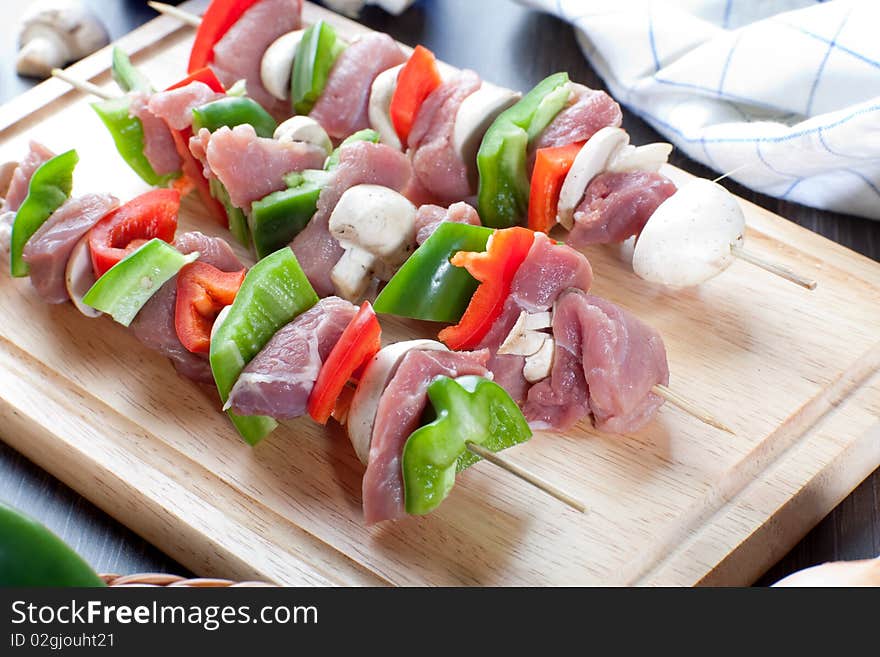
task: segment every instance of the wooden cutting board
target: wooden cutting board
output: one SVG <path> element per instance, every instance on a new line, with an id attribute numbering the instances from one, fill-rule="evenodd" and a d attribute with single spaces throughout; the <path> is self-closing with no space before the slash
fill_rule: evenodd
<path id="1" fill-rule="evenodd" d="M 40 301 L 27 281 L 4 278 L 0 287 L 0 433 L 5 441 L 200 575 L 318 585 L 405 585 L 748 584 L 776 561 L 880 463 L 880 265 L 744 201 L 750 248 L 819 280 L 819 288 L 811 293 L 741 262 L 694 291 L 670 292 L 638 279 L 610 248 L 588 250 L 596 275 L 595 292 L 630 309 L 662 332 L 668 349 L 672 387 L 734 427 L 736 437 L 719 432 L 666 405 L 643 431 L 629 436 L 602 435 L 584 423 L 567 435 L 537 434 L 531 442 L 509 452 L 511 458 L 587 500 L 592 512 L 582 516 L 484 462 L 461 475 L 450 498 L 432 515 L 369 528 L 362 523 L 360 486 L 363 470 L 340 427 L 320 428 L 306 419 L 285 424 L 253 450 L 240 441 L 210 392 L 176 376 L 168 361 L 147 350 L 111 319 L 87 320 L 70 305 L 48 306 Z M 52 79 L 0 108 L 0 162 L 20 158 L 34 137 L 58 152 L 76 146 L 81 156 L 73 192 L 110 191 L 125 200 L 146 189 L 115 153 L 111 139 L 89 107 L 89 98 Z M 159 88 L 181 77 L 194 32 L 163 16 L 119 40 Z M 108 49 L 73 66 L 69 73 L 111 89 Z M 382 318 L 386 341 L 433 336 L 437 327 Z M 196 199 L 185 199 L 180 226 L 218 234 Z M 327 19 L 349 38 L 366 28 L 309 4 L 305 20 Z M 669 169 L 676 181 L 688 178 L 684 172 Z"/>

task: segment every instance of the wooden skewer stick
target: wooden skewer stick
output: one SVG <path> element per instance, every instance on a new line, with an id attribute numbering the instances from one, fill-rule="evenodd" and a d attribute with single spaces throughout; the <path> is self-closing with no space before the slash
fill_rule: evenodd
<path id="1" fill-rule="evenodd" d="M 584 512 L 585 508 L 583 504 L 552 485 L 476 444 L 468 443 L 468 449 L 496 465 L 529 482 L 572 507 Z M 733 435 L 734 431 L 706 412 L 668 388 L 658 384 L 653 387 L 652 391 L 666 400 L 705 423 Z M 107 99 L 114 97 L 92 84 L 71 77 L 59 69 L 53 69 L 52 75 L 64 80 L 77 89 Z M 768 270 L 799 283 L 804 279 L 788 277 L 796 275 L 783 267 L 766 263 Z M 179 13 L 186 13 L 174 7 L 156 2 L 147 3 L 162 14 L 167 8 Z M 740 247 L 731 247 L 734 254 L 748 260 L 752 255 L 744 256 L 737 252 Z M 815 281 L 806 281 L 808 289 L 814 289 L 816 285 Z M 781 271 L 777 272 L 769 267 L 775 267 Z"/>
<path id="2" fill-rule="evenodd" d="M 658 384 L 652 387 L 652 392 L 662 397 L 667 401 L 706 424 L 726 432 L 735 436 L 735 432 L 706 411 L 702 410 L 691 402 L 665 386 Z"/>
<path id="3" fill-rule="evenodd" d="M 466 445 L 468 450 L 484 459 L 532 485 L 581 513 L 587 513 L 587 506 L 581 501 L 540 477 L 517 465 L 499 454 L 487 449 L 481 445 L 467 441 Z"/>
<path id="4" fill-rule="evenodd" d="M 147 4 L 156 11 L 161 14 L 169 15 L 190 26 L 197 27 L 201 24 L 202 19 L 198 16 L 189 13 L 174 6 L 160 2 L 148 1 Z"/>
<path id="5" fill-rule="evenodd" d="M 817 286 L 817 281 L 802 276 L 796 273 L 787 267 L 767 260 L 751 252 L 744 250 L 741 246 L 735 245 L 731 245 L 731 251 L 734 256 L 794 283 L 809 290 L 814 290 Z"/>
<path id="6" fill-rule="evenodd" d="M 64 71 L 57 68 L 51 69 L 51 75 L 66 82 L 76 89 L 83 92 L 108 100 L 114 98 L 115 96 L 95 85 L 89 82 L 77 79 L 69 75 Z"/>

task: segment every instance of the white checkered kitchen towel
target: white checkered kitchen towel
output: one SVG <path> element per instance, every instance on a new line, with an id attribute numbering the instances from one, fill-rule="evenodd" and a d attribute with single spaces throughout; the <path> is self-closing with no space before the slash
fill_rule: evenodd
<path id="1" fill-rule="evenodd" d="M 722 173 L 742 168 L 731 177 L 757 191 L 816 207 L 880 219 L 880 0 L 583 0 L 518 0 L 524 4 L 556 14 L 576 26 L 582 50 L 617 99 L 648 122 L 691 157 Z"/>

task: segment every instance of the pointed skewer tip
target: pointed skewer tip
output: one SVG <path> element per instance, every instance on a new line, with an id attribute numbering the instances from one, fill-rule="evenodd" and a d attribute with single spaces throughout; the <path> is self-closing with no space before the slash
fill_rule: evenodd
<path id="1" fill-rule="evenodd" d="M 469 451 L 489 462 L 505 470 L 509 473 L 532 485 L 581 513 L 588 513 L 587 506 L 580 500 L 540 477 L 516 464 L 501 455 L 473 442 L 467 442 L 466 446 Z"/>
<path id="2" fill-rule="evenodd" d="M 709 413 L 698 407 L 694 404 L 669 388 L 660 384 L 658 384 L 652 387 L 652 392 L 704 423 L 708 425 L 732 435 L 737 435 L 732 429 Z"/>

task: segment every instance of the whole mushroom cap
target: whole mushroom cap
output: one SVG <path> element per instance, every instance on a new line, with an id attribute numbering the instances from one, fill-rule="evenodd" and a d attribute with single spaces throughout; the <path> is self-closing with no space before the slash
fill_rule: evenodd
<path id="1" fill-rule="evenodd" d="M 19 74 L 36 77 L 49 77 L 52 68 L 60 68 L 89 54 L 108 44 L 110 39 L 107 29 L 96 15 L 78 0 L 43 0 L 34 4 L 22 19 L 18 37 L 19 49 L 16 65 Z"/>
<path id="2" fill-rule="evenodd" d="M 730 247 L 742 244 L 745 222 L 743 212 L 736 198 L 719 184 L 701 179 L 686 184 L 659 205 L 650 218 L 636 241 L 632 261 L 635 274 L 647 280 L 673 287 L 687 287 L 702 283 L 727 268 L 735 258 Z"/>

